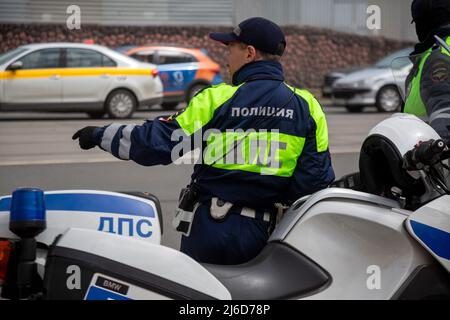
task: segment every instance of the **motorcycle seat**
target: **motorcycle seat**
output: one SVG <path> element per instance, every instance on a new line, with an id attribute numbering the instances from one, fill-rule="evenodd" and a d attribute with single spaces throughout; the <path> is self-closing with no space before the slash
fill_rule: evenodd
<path id="1" fill-rule="evenodd" d="M 331 281 L 331 277 L 328 273 L 315 263 L 305 256 L 291 247 L 280 242 L 274 242 L 268 244 L 257 257 L 246 263 L 239 265 L 223 265 L 203 264 L 203 266 L 219 280 L 229 291 L 233 299 L 248 300 L 289 299 L 296 299 L 300 297 L 307 296 L 325 289 Z"/>

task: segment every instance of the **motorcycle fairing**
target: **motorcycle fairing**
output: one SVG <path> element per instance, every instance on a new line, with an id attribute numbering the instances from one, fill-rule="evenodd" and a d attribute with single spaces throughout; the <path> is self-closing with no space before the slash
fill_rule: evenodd
<path id="1" fill-rule="evenodd" d="M 406 227 L 409 233 L 430 253 L 450 272 L 450 206 L 448 205 L 450 202 L 450 196 L 446 195 L 432 201 L 419 209 L 409 216 L 406 222 Z"/>
<path id="2" fill-rule="evenodd" d="M 149 300 L 154 299 L 231 299 L 230 293 L 208 270 L 187 255 L 171 248 L 129 237 L 123 237 L 109 233 L 98 232 L 86 229 L 70 228 L 60 237 L 50 249 L 47 259 L 44 283 L 46 299 L 71 300 L 120 298 Z M 73 279 L 79 275 L 78 290 L 73 290 Z M 105 285 L 104 279 L 110 282 Z M 102 281 L 97 281 L 100 275 Z"/>
<path id="3" fill-rule="evenodd" d="M 57 191 L 48 191 L 44 193 L 47 219 L 47 229 L 36 238 L 37 241 L 49 246 L 57 236 L 69 228 L 74 227 L 120 234 L 138 238 L 152 243 L 161 244 L 161 231 L 159 218 L 158 205 L 153 200 L 132 195 L 114 192 L 87 190 L 61 190 Z M 0 197 L 0 238 L 14 239 L 18 237 L 9 231 L 9 211 L 11 200 L 11 195 Z"/>
<path id="4" fill-rule="evenodd" d="M 276 241 L 283 241 L 289 233 L 304 215 L 311 208 L 319 202 L 331 199 L 355 200 L 390 208 L 400 208 L 399 203 L 393 200 L 387 198 L 353 190 L 340 188 L 327 188 L 316 193 L 310 196 L 301 198 L 294 203 L 286 212 L 274 231 L 269 240 L 269 242 Z"/>

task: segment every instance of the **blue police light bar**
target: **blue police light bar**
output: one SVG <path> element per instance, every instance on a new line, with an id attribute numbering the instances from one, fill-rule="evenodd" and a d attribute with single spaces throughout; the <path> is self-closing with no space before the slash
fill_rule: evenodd
<path id="1" fill-rule="evenodd" d="M 29 221 L 29 222 L 36 221 L 40 221 L 45 222 L 46 219 L 45 215 L 46 209 L 45 210 L 44 194 L 42 190 L 35 188 L 19 188 L 14 191 L 12 195 L 10 213 L 10 222 Z"/>

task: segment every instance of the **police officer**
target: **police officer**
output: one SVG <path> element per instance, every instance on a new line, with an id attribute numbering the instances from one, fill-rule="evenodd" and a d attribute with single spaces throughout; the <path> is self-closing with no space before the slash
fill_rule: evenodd
<path id="1" fill-rule="evenodd" d="M 450 0 L 413 0 L 411 9 L 413 20 L 416 27 L 416 31 L 419 41 L 411 55 L 414 65 L 406 81 L 407 97 L 403 112 L 421 116 L 427 116 L 430 124 L 438 133 L 443 138 L 450 142 L 450 53 L 441 46 L 437 45 L 434 35 L 438 36 L 450 45 Z"/>
<path id="2" fill-rule="evenodd" d="M 335 179 L 328 148 L 328 134 L 325 116 L 317 100 L 307 91 L 294 88 L 285 83 L 280 59 L 286 47 L 285 37 L 279 26 L 267 19 L 256 17 L 244 21 L 230 33 L 212 33 L 209 37 L 226 45 L 228 50 L 228 67 L 233 84 L 222 84 L 204 89 L 193 98 L 182 112 L 168 118 L 161 118 L 138 125 L 126 125 L 114 124 L 101 128 L 87 127 L 80 130 L 72 137 L 79 140 L 81 148 L 86 149 L 98 146 L 124 161 L 130 159 L 142 165 L 168 164 L 174 161 L 173 151 L 177 146 L 178 140 L 173 138 L 174 132 L 182 132 L 181 136 L 192 139 L 199 131 L 215 133 L 203 139 L 202 146 L 203 162 L 195 165 L 189 190 L 189 201 L 194 198 L 193 220 L 189 221 L 187 229 L 178 224 L 179 230 L 184 230 L 181 242 L 181 251 L 201 262 L 220 264 L 239 264 L 250 260 L 260 252 L 266 243 L 277 212 L 274 203 L 289 204 L 299 198 L 327 187 Z M 240 156 L 228 157 L 233 151 L 239 154 L 240 149 Z M 218 150 L 219 156 L 210 150 Z M 176 151 L 176 157 L 184 153 Z M 248 156 L 253 152 L 256 157 Z"/>

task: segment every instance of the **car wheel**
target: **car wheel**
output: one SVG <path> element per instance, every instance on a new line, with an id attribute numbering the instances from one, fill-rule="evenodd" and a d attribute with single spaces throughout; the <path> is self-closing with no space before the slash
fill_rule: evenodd
<path id="1" fill-rule="evenodd" d="M 172 110 L 176 108 L 178 106 L 179 102 L 163 102 L 161 105 L 162 108 L 166 110 Z"/>
<path id="2" fill-rule="evenodd" d="M 104 117 L 105 113 L 106 112 L 99 111 L 101 112 L 89 112 L 87 113 L 90 118 L 93 119 L 100 119 Z"/>
<path id="3" fill-rule="evenodd" d="M 380 89 L 377 95 L 376 102 L 376 106 L 379 112 L 394 112 L 400 110 L 403 102 L 400 94 L 398 89 L 394 86 L 387 86 Z"/>
<path id="4" fill-rule="evenodd" d="M 108 96 L 106 102 L 106 108 L 108 115 L 112 118 L 116 118 L 121 119 L 126 118 L 130 118 L 135 110 L 137 105 L 136 99 L 132 93 L 126 90 L 121 89 L 114 91 Z"/>
<path id="5" fill-rule="evenodd" d="M 189 102 L 197 93 L 203 89 L 208 86 L 207 84 L 199 83 L 194 85 L 188 90 L 187 95 L 187 102 Z"/>
<path id="6" fill-rule="evenodd" d="M 344 108 L 346 108 L 348 112 L 353 113 L 359 113 L 363 111 L 364 107 L 365 106 L 355 105 L 348 105 Z"/>

